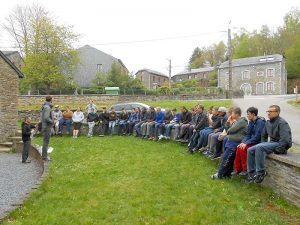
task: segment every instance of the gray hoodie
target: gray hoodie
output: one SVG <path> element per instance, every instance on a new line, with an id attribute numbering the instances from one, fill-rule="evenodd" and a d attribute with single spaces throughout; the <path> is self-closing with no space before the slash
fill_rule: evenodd
<path id="1" fill-rule="evenodd" d="M 238 120 L 233 123 L 227 131 L 227 137 L 230 141 L 241 142 L 243 139 L 246 132 L 246 130 L 248 123 L 247 119 L 244 117 L 240 117 Z"/>
<path id="2" fill-rule="evenodd" d="M 51 128 L 53 126 L 53 122 L 51 110 L 52 106 L 50 102 L 45 102 L 42 108 L 41 116 L 42 128 L 42 129 Z"/>

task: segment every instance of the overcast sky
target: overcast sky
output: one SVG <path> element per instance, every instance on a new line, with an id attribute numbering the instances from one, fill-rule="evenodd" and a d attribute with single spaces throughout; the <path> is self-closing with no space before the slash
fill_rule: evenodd
<path id="1" fill-rule="evenodd" d="M 283 24 L 283 16 L 293 7 L 300 7 L 300 0 L 286 0 L 282 1 L 266 0 L 253 0 L 249 1 L 233 0 L 222 1 L 212 0 L 207 1 L 193 0 L 153 0 L 149 1 L 139 0 L 88 0 L 80 1 L 46 0 L 31 1 L 9 0 L 1 3 L 0 12 L 0 22 L 2 22 L 12 9 L 18 4 L 38 2 L 51 12 L 58 22 L 67 25 L 73 25 L 76 33 L 81 34 L 81 38 L 76 47 L 88 44 L 122 60 L 129 70 L 135 72 L 140 69 L 147 68 L 159 71 L 167 74 L 168 59 L 172 59 L 172 75 L 184 70 L 195 47 L 208 46 L 222 40 L 227 42 L 227 31 L 229 19 L 231 22 L 231 26 L 239 28 L 243 27 L 250 31 L 258 29 L 265 24 L 274 30 Z M 8 38 L 1 27 L 0 38 L 0 49 L 11 46 Z M 122 44 L 123 42 L 144 41 L 140 42 Z M 156 39 L 166 39 L 160 41 Z"/>

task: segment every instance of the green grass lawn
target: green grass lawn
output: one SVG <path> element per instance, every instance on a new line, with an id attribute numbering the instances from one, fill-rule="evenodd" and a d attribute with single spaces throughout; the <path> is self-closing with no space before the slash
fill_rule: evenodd
<path id="1" fill-rule="evenodd" d="M 186 147 L 174 142 L 152 142 L 133 137 L 107 137 L 103 138 L 95 137 L 89 139 L 85 137 L 74 139 L 67 137 L 55 137 L 50 141 L 55 150 L 51 154 L 53 160 L 50 165 L 50 171 L 48 177 L 37 191 L 27 200 L 22 208 L 15 211 L 2 224 L 28 225 L 39 224 L 73 224 L 126 224 L 130 225 L 141 224 L 252 224 L 272 225 L 299 224 L 300 218 L 300 210 L 276 195 L 268 188 L 253 184 L 249 185 L 237 178 L 229 180 L 211 180 L 209 176 L 217 170 L 217 162 L 211 161 L 201 155 L 183 155 Z M 41 144 L 41 139 L 37 138 L 34 142 Z"/>
<path id="2" fill-rule="evenodd" d="M 297 100 L 291 100 L 289 101 L 288 102 L 288 103 L 300 109 L 300 100 L 296 101 Z M 299 97 L 300 99 L 300 96 Z"/>

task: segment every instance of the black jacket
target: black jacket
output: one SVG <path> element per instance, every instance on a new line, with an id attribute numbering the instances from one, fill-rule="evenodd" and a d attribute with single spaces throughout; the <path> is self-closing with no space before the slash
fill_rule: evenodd
<path id="1" fill-rule="evenodd" d="M 119 119 L 122 120 L 127 120 L 128 119 L 128 115 L 125 111 L 125 113 L 121 112 L 119 116 Z"/>
<path id="2" fill-rule="evenodd" d="M 107 111 L 105 112 L 100 113 L 98 120 L 103 122 L 103 124 L 108 124 L 109 122 L 109 114 Z"/>
<path id="3" fill-rule="evenodd" d="M 117 120 L 117 116 L 116 112 L 110 112 L 109 115 L 109 121 L 116 121 Z"/>
<path id="4" fill-rule="evenodd" d="M 191 114 L 190 112 L 185 112 L 187 113 L 182 113 L 181 116 L 180 123 L 184 124 L 188 124 L 191 120 L 192 115 Z"/>
<path id="5" fill-rule="evenodd" d="M 97 122 L 98 121 L 98 117 L 97 113 L 93 112 L 90 112 L 87 117 L 87 122 Z"/>
<path id="6" fill-rule="evenodd" d="M 30 139 L 31 134 L 31 130 L 35 128 L 35 126 L 30 124 L 28 124 L 24 122 L 22 124 L 22 138 L 23 142 L 29 141 Z"/>
<path id="7" fill-rule="evenodd" d="M 146 122 L 151 122 L 155 121 L 155 111 L 149 111 L 151 112 L 147 112 L 147 117 Z"/>
<path id="8" fill-rule="evenodd" d="M 265 143 L 268 139 L 268 137 L 270 137 L 270 141 L 273 142 L 278 142 L 279 146 L 275 149 L 274 153 L 279 154 L 286 154 L 288 149 L 292 146 L 292 139 L 291 130 L 289 125 L 283 118 L 279 117 L 276 118 L 271 120 L 267 120 L 267 121 L 264 128 L 262 132 L 262 137 L 261 141 Z"/>
<path id="9" fill-rule="evenodd" d="M 204 111 L 200 113 L 199 113 L 196 124 L 195 129 L 197 131 L 199 131 L 206 127 L 208 127 L 208 119 L 207 115 Z"/>
<path id="10" fill-rule="evenodd" d="M 211 119 L 212 121 L 212 128 L 215 129 L 222 127 L 221 126 L 221 118 L 217 115 L 213 115 Z"/>
<path id="11" fill-rule="evenodd" d="M 173 120 L 174 117 L 171 112 L 169 112 L 165 114 L 164 117 L 164 122 L 165 124 L 169 124 L 171 120 Z"/>

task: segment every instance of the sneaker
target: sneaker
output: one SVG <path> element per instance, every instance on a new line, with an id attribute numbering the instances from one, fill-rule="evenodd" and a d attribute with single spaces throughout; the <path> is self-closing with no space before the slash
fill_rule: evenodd
<path id="1" fill-rule="evenodd" d="M 255 177 L 255 175 L 253 174 L 248 174 L 247 179 L 246 177 L 246 181 L 249 183 L 252 183 L 254 181 Z"/>
<path id="2" fill-rule="evenodd" d="M 103 134 L 101 134 L 97 136 L 101 137 L 105 137 L 104 136 Z"/>
<path id="3" fill-rule="evenodd" d="M 218 172 L 210 176 L 212 180 L 213 179 L 222 179 L 218 176 Z"/>
<path id="4" fill-rule="evenodd" d="M 206 149 L 205 147 L 201 147 L 199 150 L 199 152 L 203 152 L 207 150 Z"/>
<path id="5" fill-rule="evenodd" d="M 212 155 L 211 158 L 211 160 L 216 160 L 221 158 L 221 155 Z"/>
<path id="6" fill-rule="evenodd" d="M 257 174 L 255 177 L 255 178 L 254 182 L 257 183 L 262 183 L 264 179 L 267 175 L 267 172 L 265 171 L 264 170 L 262 174 Z"/>
<path id="7" fill-rule="evenodd" d="M 246 177 L 248 175 L 247 171 L 242 171 L 239 173 L 239 177 L 240 176 Z"/>
<path id="8" fill-rule="evenodd" d="M 22 161 L 22 163 L 31 163 L 31 160 L 25 160 L 27 161 Z"/>
<path id="9" fill-rule="evenodd" d="M 51 159 L 48 155 L 46 158 L 43 158 L 44 161 L 51 161 Z"/>
<path id="10" fill-rule="evenodd" d="M 193 154 L 194 153 L 193 150 L 188 149 L 185 153 L 186 154 Z"/>
<path id="11" fill-rule="evenodd" d="M 239 172 L 235 171 L 234 170 L 231 174 L 231 176 L 234 176 L 239 175 Z"/>

